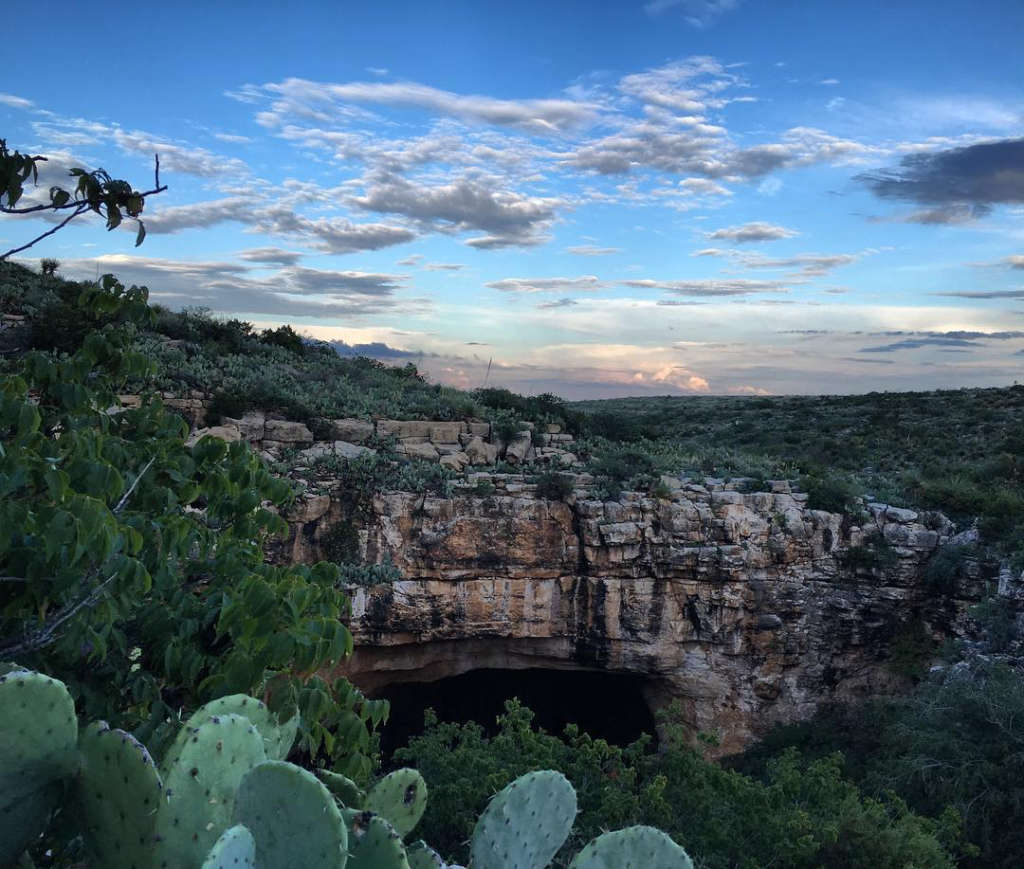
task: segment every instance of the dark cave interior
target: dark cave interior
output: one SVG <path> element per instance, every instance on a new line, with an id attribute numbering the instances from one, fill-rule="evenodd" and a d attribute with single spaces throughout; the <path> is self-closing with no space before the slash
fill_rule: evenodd
<path id="1" fill-rule="evenodd" d="M 574 723 L 584 732 L 614 744 L 625 745 L 646 733 L 656 738 L 654 718 L 643 692 L 644 677 L 635 675 L 538 668 L 522 669 L 479 669 L 429 682 L 393 682 L 378 693 L 391 702 L 390 718 L 382 733 L 382 749 L 386 758 L 423 730 L 424 710 L 434 708 L 439 720 L 463 723 L 475 721 L 491 735 L 497 730 L 496 719 L 503 711 L 506 699 L 517 698 L 535 713 L 534 725 L 550 733 L 561 734 L 567 724 Z"/>

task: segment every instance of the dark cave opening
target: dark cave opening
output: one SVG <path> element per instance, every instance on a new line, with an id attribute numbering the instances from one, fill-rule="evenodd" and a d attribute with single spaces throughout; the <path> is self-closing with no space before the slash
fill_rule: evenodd
<path id="1" fill-rule="evenodd" d="M 378 694 L 391 702 L 390 717 L 382 732 L 382 750 L 386 758 L 423 731 L 424 710 L 434 708 L 439 720 L 463 723 L 473 721 L 482 726 L 489 735 L 497 732 L 496 717 L 503 713 L 506 699 L 517 698 L 534 713 L 534 726 L 559 736 L 567 724 L 577 724 L 583 732 L 617 745 L 625 745 L 648 733 L 656 742 L 655 720 L 643 692 L 644 677 L 626 674 L 535 668 L 522 669 L 479 669 L 429 682 L 394 682 L 381 689 Z"/>

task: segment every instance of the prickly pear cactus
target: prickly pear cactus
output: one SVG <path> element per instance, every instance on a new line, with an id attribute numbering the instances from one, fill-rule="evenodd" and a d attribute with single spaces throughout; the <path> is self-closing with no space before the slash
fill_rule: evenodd
<path id="1" fill-rule="evenodd" d="M 88 725 L 79 741 L 81 764 L 78 783 L 78 799 L 81 810 L 83 838 L 93 866 L 122 866 L 137 869 L 153 865 L 155 814 L 166 796 L 156 765 L 145 748 L 131 734 L 111 728 L 103 721 Z"/>
<path id="2" fill-rule="evenodd" d="M 61 792 L 60 781 L 73 775 L 78 763 L 77 747 L 78 731 L 73 702 L 62 683 L 47 676 L 6 665 L 0 679 L 0 865 L 14 861 L 30 842 L 41 833 Z"/>
<path id="3" fill-rule="evenodd" d="M 63 785 L 59 782 L 55 782 L 50 785 L 32 792 L 16 800 L 10 805 L 0 809 L 0 866 L 12 866 L 20 853 L 25 860 L 28 856 L 21 853 L 46 829 L 48 821 L 63 792 Z"/>
<path id="4" fill-rule="evenodd" d="M 527 774 L 514 781 L 494 797 L 478 819 L 472 838 L 470 863 L 474 869 L 542 869 L 547 866 L 568 837 L 577 813 L 576 795 L 572 786 L 562 774 L 552 771 L 542 771 Z"/>
<path id="5" fill-rule="evenodd" d="M 406 855 L 410 869 L 446 869 L 446 865 L 438 853 L 421 840 L 407 848 Z"/>
<path id="6" fill-rule="evenodd" d="M 216 842 L 202 865 L 201 869 L 252 869 L 255 865 L 255 841 L 247 828 L 239 824 L 225 831 Z"/>
<path id="7" fill-rule="evenodd" d="M 295 716 L 283 725 L 279 724 L 278 719 L 262 701 L 243 694 L 237 694 L 219 698 L 208 703 L 196 710 L 186 723 L 169 753 L 173 753 L 188 736 L 188 730 L 197 728 L 203 723 L 213 718 L 233 714 L 245 717 L 254 725 L 264 741 L 264 746 L 267 759 L 284 760 L 290 751 L 295 739 L 299 718 Z"/>
<path id="8" fill-rule="evenodd" d="M 212 717 L 189 730 L 188 739 L 176 743 L 164 761 L 163 774 L 166 796 L 156 815 L 155 833 L 160 843 L 161 859 L 168 866 L 192 867 L 201 865 L 221 834 L 234 823 L 235 799 L 243 777 L 266 758 L 263 738 L 248 718 L 233 714 Z"/>
<path id="9" fill-rule="evenodd" d="M 399 834 L 385 819 L 368 811 L 344 810 L 342 813 L 348 827 L 349 858 L 346 869 L 410 869 L 405 849 Z"/>
<path id="10" fill-rule="evenodd" d="M 588 844 L 577 856 L 570 865 L 570 869 L 693 869 L 693 864 L 686 852 L 665 833 L 650 826 L 636 826 L 601 835 Z"/>
<path id="11" fill-rule="evenodd" d="M 255 869 L 344 869 L 348 851 L 348 839 L 346 826 L 331 794 L 317 778 L 307 771 L 283 761 L 266 761 L 253 768 L 242 781 L 235 809 L 235 820 L 251 830 L 257 843 Z"/>
<path id="12" fill-rule="evenodd" d="M 425 811 L 427 799 L 427 786 L 419 771 L 406 768 L 392 772 L 374 785 L 367 794 L 362 807 L 386 819 L 403 839 L 414 829 Z"/>
<path id="13" fill-rule="evenodd" d="M 353 809 L 362 809 L 367 794 L 351 780 L 344 775 L 325 770 L 318 770 L 317 775 L 335 797 L 343 806 Z"/>

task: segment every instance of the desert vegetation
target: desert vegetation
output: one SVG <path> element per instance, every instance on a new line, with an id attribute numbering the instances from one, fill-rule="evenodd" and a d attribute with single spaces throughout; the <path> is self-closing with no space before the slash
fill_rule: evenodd
<path id="1" fill-rule="evenodd" d="M 245 445 L 206 437 L 187 447 L 188 425 L 162 405 L 162 393 L 217 389 L 214 412 L 229 418 L 258 408 L 310 423 L 332 416 L 491 420 L 499 437 L 519 437 L 525 422 L 552 422 L 578 434 L 578 451 L 600 497 L 614 499 L 627 488 L 663 494 L 661 474 L 712 474 L 758 486 L 771 479 L 799 479 L 816 509 L 858 511 L 864 497 L 946 511 L 968 528 L 977 519 L 977 538 L 932 560 L 926 579 L 941 594 L 980 558 L 1015 560 L 1019 541 L 1022 389 L 841 398 L 654 399 L 570 405 L 551 396 L 523 397 L 495 388 L 468 393 L 436 386 L 415 370 L 344 357 L 286 327 L 259 332 L 245 322 L 149 306 L 146 291 L 105 276 L 99 283 L 64 282 L 48 264 L 41 273 L 10 263 L 0 265 L 0 313 L 14 316 L 0 337 L 2 454 L 0 458 L 0 658 L 7 659 L 3 687 L 59 679 L 77 729 L 57 763 L 68 785 L 39 780 L 28 792 L 4 777 L 4 824 L 23 823 L 13 812 L 30 791 L 47 835 L 22 841 L 39 866 L 77 866 L 112 846 L 71 821 L 81 796 L 83 760 L 105 733 L 96 718 L 124 731 L 123 750 L 156 759 L 151 776 L 179 777 L 175 749 L 207 705 L 245 694 L 265 700 L 266 733 L 291 733 L 247 768 L 261 773 L 226 786 L 251 808 L 217 819 L 202 853 L 263 847 L 253 812 L 273 780 L 343 819 L 317 833 L 327 841 L 353 835 L 355 813 L 372 812 L 384 842 L 402 822 L 364 801 L 403 764 L 415 768 L 431 795 L 416 831 L 448 860 L 466 860 L 490 799 L 521 776 L 547 769 L 571 784 L 579 815 L 548 857 L 557 866 L 586 866 L 587 844 L 607 830 L 659 827 L 701 867 L 820 866 L 1009 867 L 1020 850 L 1020 674 L 1012 665 L 1019 643 L 1017 615 L 998 597 L 975 608 L 976 638 L 940 651 L 909 629 L 894 665 L 914 688 L 909 695 L 780 729 L 756 748 L 721 765 L 705 760 L 697 741 L 667 713 L 661 744 L 610 745 L 572 728 L 555 735 L 534 727 L 530 711 L 511 701 L 497 725 L 443 722 L 428 716 L 424 733 L 390 758 L 380 755 L 376 732 L 389 715 L 386 700 L 369 700 L 344 680 L 328 682 L 318 674 L 351 652 L 351 639 L 340 620 L 348 605 L 343 589 L 397 579 L 393 566 L 359 564 L 354 529 L 340 524 L 323 548 L 330 561 L 310 567 L 279 567 L 262 558 L 295 494 L 281 478 L 290 457 L 270 467 Z M 383 443 L 377 454 L 317 459 L 308 470 L 336 473 L 357 508 L 363 493 L 388 488 L 449 494 L 458 474 L 441 466 L 402 460 Z M 892 556 L 882 539 L 850 553 L 851 570 L 883 567 Z M 565 475 L 552 469 L 533 478 L 542 496 L 556 501 L 573 496 Z M 139 408 L 121 406 L 126 391 L 144 396 Z M 975 664 L 956 663 L 969 643 Z M 929 674 L 928 663 L 945 658 L 941 673 Z M 434 858 L 408 840 L 408 853 Z M 471 491 L 489 496 L 485 480 Z"/>

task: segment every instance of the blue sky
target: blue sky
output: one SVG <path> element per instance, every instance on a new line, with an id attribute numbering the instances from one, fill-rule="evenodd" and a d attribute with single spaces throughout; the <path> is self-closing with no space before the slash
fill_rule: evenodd
<path id="1" fill-rule="evenodd" d="M 41 187 L 59 182 L 68 165 L 101 166 L 141 187 L 151 182 L 152 154 L 159 151 L 167 192 L 146 202 L 147 241 L 136 250 L 133 229 L 106 234 L 95 222 L 71 227 L 33 249 L 34 256 L 57 256 L 68 277 L 113 271 L 170 306 L 199 305 L 268 325 L 289 322 L 305 332 L 401 363 L 413 360 L 440 382 L 471 388 L 484 382 L 574 398 L 648 394 L 846 392 L 1008 384 L 1018 378 L 1024 355 L 1024 66 L 1019 46 L 1024 4 L 986 2 L 982 16 L 962 2 L 756 2 L 752 0 L 685 0 L 426 4 L 382 1 L 375 3 L 179 3 L 172 14 L 152 3 L 48 3 L 48 15 L 71 33 L 88 26 L 88 49 L 52 52 L 62 60 L 7 66 L 0 82 L 0 132 L 13 147 L 51 156 Z M 3 249 L 45 228 L 39 220 L 0 222 Z"/>

